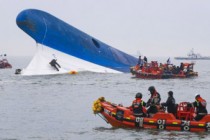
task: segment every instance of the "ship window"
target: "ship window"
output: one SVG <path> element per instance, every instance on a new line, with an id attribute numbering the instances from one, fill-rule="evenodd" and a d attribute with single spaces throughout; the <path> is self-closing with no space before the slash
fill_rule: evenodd
<path id="1" fill-rule="evenodd" d="M 92 39 L 92 40 L 94 44 L 97 48 L 100 48 L 100 44 L 94 39 Z"/>

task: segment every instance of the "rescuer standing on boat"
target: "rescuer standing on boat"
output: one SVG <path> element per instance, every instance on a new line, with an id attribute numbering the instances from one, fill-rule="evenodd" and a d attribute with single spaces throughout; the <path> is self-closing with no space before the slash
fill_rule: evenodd
<path id="1" fill-rule="evenodd" d="M 168 98 L 166 102 L 165 103 L 161 103 L 161 106 L 166 106 L 167 108 L 167 112 L 170 113 L 174 114 L 175 116 L 176 111 L 176 107 L 175 100 L 173 96 L 173 92 L 171 91 L 169 91 L 168 94 Z"/>
<path id="2" fill-rule="evenodd" d="M 147 112 L 149 116 L 153 116 L 154 114 L 158 112 L 158 108 L 160 105 L 161 98 L 160 95 L 156 90 L 154 86 L 150 86 L 148 89 L 150 92 L 151 96 L 149 100 L 147 101 L 147 105 L 145 106 L 149 107 L 148 111 Z"/>
<path id="3" fill-rule="evenodd" d="M 142 68 L 143 64 L 143 60 L 142 60 L 140 55 L 138 61 L 137 65 L 139 65 L 140 69 Z"/>
<path id="4" fill-rule="evenodd" d="M 196 101 L 192 103 L 193 107 L 197 108 L 196 109 L 196 117 L 194 119 L 197 121 L 201 120 L 204 116 L 208 114 L 206 107 L 207 103 L 205 99 L 203 99 L 198 93 L 195 97 L 195 99 Z"/>
<path id="5" fill-rule="evenodd" d="M 146 108 L 146 104 L 142 99 L 142 93 L 137 93 L 135 97 L 136 98 L 132 103 L 131 110 L 133 110 L 134 116 L 139 117 L 146 117 L 146 113 L 147 113 L 145 106 Z"/>

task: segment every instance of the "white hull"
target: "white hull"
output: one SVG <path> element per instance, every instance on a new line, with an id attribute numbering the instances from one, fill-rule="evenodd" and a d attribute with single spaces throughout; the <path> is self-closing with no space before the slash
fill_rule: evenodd
<path id="1" fill-rule="evenodd" d="M 38 46 L 37 49 L 37 51 L 30 63 L 26 68 L 21 71 L 21 74 L 24 75 L 43 75 L 58 74 L 62 74 L 69 73 L 73 71 L 77 72 L 86 71 L 96 72 L 107 73 L 123 73 L 121 72 L 92 63 L 89 62 L 66 54 L 53 49 L 45 46 Z M 59 68 L 59 71 L 55 70 L 49 63 L 52 59 L 55 59 L 56 57 L 57 61 L 61 66 L 61 68 Z"/>

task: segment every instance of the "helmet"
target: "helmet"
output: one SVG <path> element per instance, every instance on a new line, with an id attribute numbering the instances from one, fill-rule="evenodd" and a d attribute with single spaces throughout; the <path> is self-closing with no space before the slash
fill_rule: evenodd
<path id="1" fill-rule="evenodd" d="M 140 92 L 136 94 L 135 98 L 142 98 L 142 92 L 141 94 Z"/>
<path id="2" fill-rule="evenodd" d="M 195 98 L 200 97 L 200 94 L 196 94 L 195 97 Z"/>
<path id="3" fill-rule="evenodd" d="M 173 92 L 171 91 L 170 91 L 167 93 L 171 96 L 173 96 Z"/>
<path id="4" fill-rule="evenodd" d="M 155 87 L 153 86 L 151 86 L 147 89 L 151 92 L 154 92 L 155 91 Z"/>

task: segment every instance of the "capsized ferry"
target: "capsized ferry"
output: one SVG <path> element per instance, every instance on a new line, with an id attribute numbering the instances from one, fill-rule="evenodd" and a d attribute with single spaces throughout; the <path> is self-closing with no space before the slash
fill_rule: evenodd
<path id="1" fill-rule="evenodd" d="M 210 114 L 209 114 L 205 116 L 199 121 L 192 120 L 195 116 L 195 111 L 193 107 L 189 107 L 187 102 L 183 102 L 178 105 L 176 115 L 170 114 L 172 113 L 167 113 L 163 110 L 157 113 L 152 117 L 135 117 L 130 109 L 119 104 L 119 105 L 106 101 L 104 97 L 100 97 L 98 100 L 94 101 L 92 109 L 94 113 L 94 114 L 98 114 L 101 118 L 114 127 L 121 128 L 125 128 L 146 129 L 152 129 L 169 130 L 184 131 L 199 132 L 206 131 L 210 131 Z"/>
<path id="2" fill-rule="evenodd" d="M 42 45 L 39 47 L 37 47 L 37 51 L 32 60 L 26 69 L 21 72 L 22 75 L 33 75 L 52 74 L 67 73 L 70 71 L 75 71 L 79 72 L 82 71 L 86 71 L 106 73 L 120 73 L 129 72 L 129 68 L 134 65 L 138 59 L 133 56 L 119 50 L 106 44 L 92 36 L 91 36 L 76 28 L 56 17 L 44 11 L 36 9 L 26 9 L 19 13 L 16 19 L 17 26 L 33 39 L 34 39 L 37 44 Z M 57 61 L 61 67 L 58 71 L 52 68 L 48 63 L 53 59 L 57 59 Z"/>

